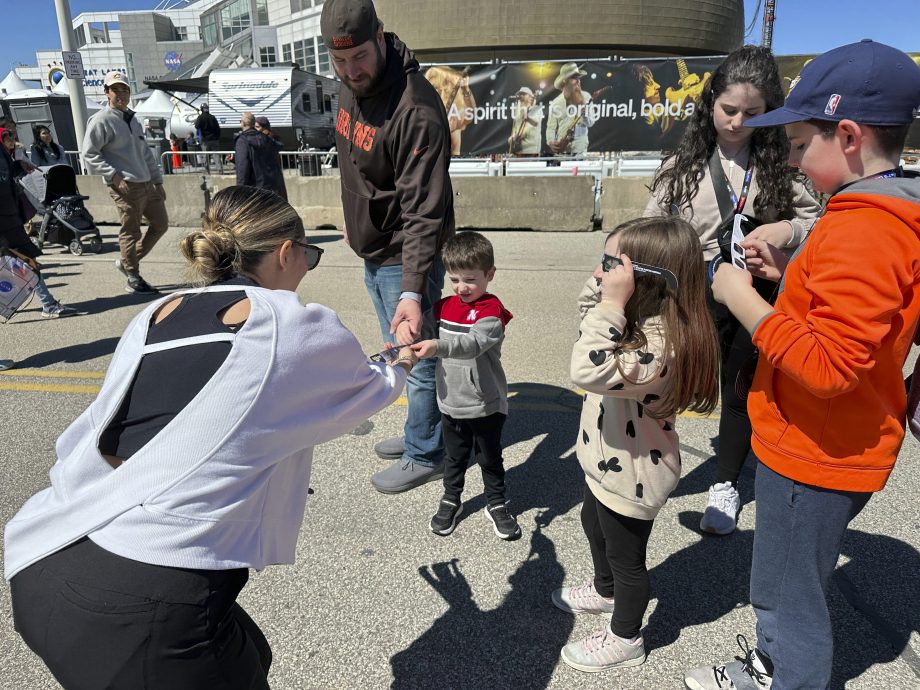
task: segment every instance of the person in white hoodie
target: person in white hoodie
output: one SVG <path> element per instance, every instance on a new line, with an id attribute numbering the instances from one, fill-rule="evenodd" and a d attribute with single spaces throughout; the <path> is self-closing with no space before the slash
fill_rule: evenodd
<path id="1" fill-rule="evenodd" d="M 316 304 L 301 305 L 294 291 L 307 272 L 317 266 L 323 250 L 306 242 L 302 221 L 288 203 L 267 190 L 237 185 L 215 194 L 202 227 L 182 240 L 180 247 L 193 277 L 206 286 L 164 297 L 140 312 L 122 336 L 97 399 L 58 439 L 50 487 L 32 497 L 5 528 L 5 577 L 10 580 L 14 627 L 65 688 L 267 689 L 271 650 L 261 630 L 235 601 L 251 569 L 292 562 L 308 498 L 313 447 L 345 433 L 398 398 L 416 358 L 410 348 L 402 348 L 392 365 L 372 363 L 332 310 Z"/>

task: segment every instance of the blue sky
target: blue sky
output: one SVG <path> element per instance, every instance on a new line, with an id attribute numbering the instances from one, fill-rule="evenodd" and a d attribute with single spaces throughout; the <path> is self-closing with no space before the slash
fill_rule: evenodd
<path id="1" fill-rule="evenodd" d="M 907 52 L 920 52 L 920 3 L 915 0 L 875 0 L 871 3 L 862 0 L 776 0 L 777 5 L 773 44 L 774 52 L 779 55 L 822 52 L 833 47 L 865 38 L 871 38 L 887 43 Z M 53 0 L 4 0 L 4 30 L 0 45 L 0 79 L 17 63 L 35 64 L 34 50 L 60 48 Z M 153 9 L 158 0 L 69 0 L 74 15 L 87 11 L 105 11 L 121 9 Z M 758 17 L 747 42 L 760 43 L 761 23 Z M 744 0 L 748 24 L 759 4 L 758 0 Z"/>

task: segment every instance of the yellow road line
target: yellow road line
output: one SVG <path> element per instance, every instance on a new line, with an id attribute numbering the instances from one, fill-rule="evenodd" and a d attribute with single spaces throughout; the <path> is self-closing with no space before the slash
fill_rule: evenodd
<path id="1" fill-rule="evenodd" d="M 67 393 L 84 394 L 95 394 L 99 392 L 101 386 L 93 384 L 62 384 L 40 383 L 0 382 L 0 390 Z"/>
<path id="2" fill-rule="evenodd" d="M 101 379 L 105 377 L 105 372 L 90 371 L 61 371 L 34 369 L 13 369 L 0 372 L 0 376 L 31 377 L 36 378 L 91 379 Z"/>
<path id="3" fill-rule="evenodd" d="M 65 384 L 43 383 L 7 382 L 0 380 L 0 390 L 67 393 L 76 394 L 97 394 L 102 386 L 95 384 Z M 526 397 L 516 391 L 509 391 L 509 404 L 512 409 L 531 411 L 558 412 L 563 411 L 579 413 L 580 409 L 575 406 L 553 401 L 541 402 L 539 393 L 530 392 Z M 104 372 L 48 371 L 36 369 L 16 369 L 0 372 L 0 376 L 19 376 L 39 378 L 88 379 L 100 379 L 104 377 Z M 691 412 L 684 412 L 678 416 L 684 418 L 719 420 L 719 415 L 715 413 L 707 415 Z M 394 403 L 398 407 L 407 407 L 408 401 L 406 395 L 401 395 Z M 580 397 L 584 395 L 584 390 L 574 388 L 572 392 Z M 560 394 L 555 391 L 544 397 L 555 397 Z"/>

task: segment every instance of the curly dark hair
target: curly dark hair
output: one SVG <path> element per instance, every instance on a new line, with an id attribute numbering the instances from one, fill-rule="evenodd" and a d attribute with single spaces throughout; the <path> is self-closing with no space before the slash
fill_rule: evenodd
<path id="1" fill-rule="evenodd" d="M 778 67 L 770 49 L 747 45 L 731 52 L 716 69 L 703 90 L 697 107 L 690 119 L 676 150 L 666 157 L 650 188 L 653 194 L 661 189 L 661 206 L 667 209 L 684 209 L 690 207 L 699 190 L 699 186 L 717 143 L 717 136 L 713 122 L 714 101 L 729 87 L 736 84 L 749 84 L 758 90 L 764 99 L 767 112 L 783 105 L 784 99 Z M 754 201 L 754 214 L 760 217 L 769 206 L 776 209 L 779 219 L 790 219 L 794 216 L 792 187 L 795 174 L 787 162 L 789 143 L 782 126 L 755 128 L 750 142 L 751 160 L 755 166 L 759 191 Z"/>

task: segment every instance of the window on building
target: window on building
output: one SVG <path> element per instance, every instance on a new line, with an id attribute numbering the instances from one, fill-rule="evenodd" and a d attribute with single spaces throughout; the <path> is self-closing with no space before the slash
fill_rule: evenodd
<path id="1" fill-rule="evenodd" d="M 290 0 L 290 8 L 292 13 L 299 12 L 311 8 L 313 4 L 311 0 Z"/>
<path id="2" fill-rule="evenodd" d="M 223 40 L 227 40 L 247 29 L 252 26 L 250 0 L 233 0 L 235 1 L 223 7 L 220 11 L 221 35 Z"/>
<path id="3" fill-rule="evenodd" d="M 268 13 L 267 0 L 255 0 L 255 12 L 256 14 L 255 25 L 260 26 L 266 26 L 269 24 Z"/>
<path id="4" fill-rule="evenodd" d="M 201 24 L 202 38 L 205 49 L 212 47 L 218 42 L 218 19 L 217 12 L 213 12 L 202 16 Z"/>
<path id="5" fill-rule="evenodd" d="M 315 72 L 315 56 L 313 39 L 307 39 L 293 42 L 293 60 L 305 71 Z"/>
<path id="6" fill-rule="evenodd" d="M 260 55 L 260 65 L 263 67 L 274 67 L 277 63 L 275 47 L 260 47 L 259 51 Z"/>
<path id="7" fill-rule="evenodd" d="M 293 62 L 292 51 L 292 44 L 283 44 L 281 47 L 282 58 L 282 62 L 289 63 Z"/>
<path id="8" fill-rule="evenodd" d="M 319 38 L 317 42 L 318 50 L 317 54 L 318 56 L 318 74 L 327 74 L 332 71 L 328 49 L 323 38 Z"/>
<path id="9" fill-rule="evenodd" d="M 185 41 L 189 39 L 188 32 L 188 27 L 175 27 L 175 40 L 180 41 Z"/>
<path id="10" fill-rule="evenodd" d="M 80 26 L 76 27 L 75 32 L 76 43 L 77 47 L 81 47 L 86 45 L 86 35 L 83 24 Z"/>

